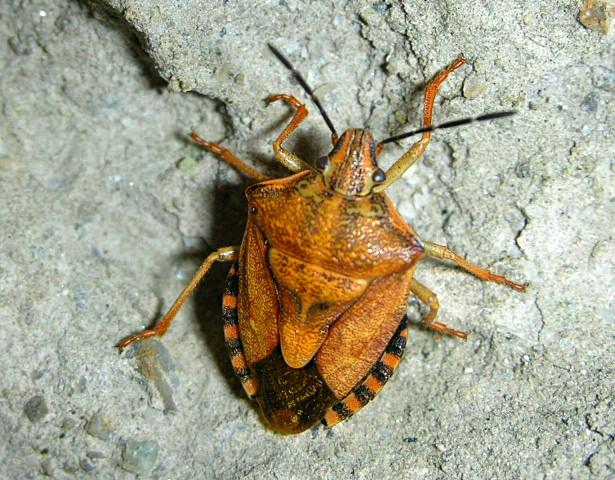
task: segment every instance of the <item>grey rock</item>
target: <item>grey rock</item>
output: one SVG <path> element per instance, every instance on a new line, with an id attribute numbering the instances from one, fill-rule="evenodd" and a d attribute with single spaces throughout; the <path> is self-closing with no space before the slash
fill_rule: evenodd
<path id="1" fill-rule="evenodd" d="M 24 412 L 28 419 L 32 422 L 36 422 L 40 420 L 46 416 L 49 412 L 45 398 L 41 395 L 35 395 L 28 400 L 24 406 Z"/>
<path id="2" fill-rule="evenodd" d="M 131 439 L 126 443 L 123 453 L 121 467 L 131 472 L 141 475 L 148 474 L 153 468 L 157 459 L 159 448 L 158 442 L 152 441 L 138 441 Z"/>
<path id="3" fill-rule="evenodd" d="M 111 438 L 112 433 L 114 429 L 112 421 L 107 417 L 100 413 L 95 413 L 90 419 L 86 425 L 86 430 L 88 434 L 92 436 L 102 440 L 107 441 Z"/>
<path id="4" fill-rule="evenodd" d="M 93 471 L 96 467 L 96 466 L 92 461 L 90 458 L 82 458 L 79 463 L 81 469 L 85 471 L 85 472 L 89 472 Z"/>

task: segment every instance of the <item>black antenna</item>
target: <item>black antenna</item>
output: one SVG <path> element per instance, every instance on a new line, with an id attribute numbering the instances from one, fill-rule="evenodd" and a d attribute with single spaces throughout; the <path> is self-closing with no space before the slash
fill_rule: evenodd
<path id="1" fill-rule="evenodd" d="M 275 48 L 272 44 L 268 43 L 268 47 L 281 63 L 290 71 L 293 76 L 308 94 L 315 105 L 316 105 L 333 135 L 333 136 L 337 138 L 337 133 L 332 123 L 318 99 L 310 87 L 299 72 L 295 69 L 290 62 L 280 51 Z"/>
<path id="2" fill-rule="evenodd" d="M 421 133 L 430 132 L 439 129 L 445 129 L 476 122 L 491 120 L 511 116 L 517 113 L 516 111 L 503 111 L 501 112 L 496 112 L 484 114 L 476 117 L 470 117 L 451 121 L 436 125 L 426 127 L 409 132 L 403 133 L 386 139 L 380 142 L 380 144 L 384 144 L 389 143 L 410 137 Z"/>

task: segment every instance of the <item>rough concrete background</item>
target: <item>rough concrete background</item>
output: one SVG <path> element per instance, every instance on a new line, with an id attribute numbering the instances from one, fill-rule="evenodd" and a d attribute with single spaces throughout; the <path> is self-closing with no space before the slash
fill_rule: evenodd
<path id="1" fill-rule="evenodd" d="M 111 0 L 98 2 L 6 0 L 0 3 L 0 327 L 0 478 L 135 478 L 135 472 L 153 478 L 615 478 L 615 384 L 614 247 L 615 50 L 612 36 L 589 30 L 577 21 L 581 1 L 394 1 L 304 2 L 291 0 L 248 2 Z M 217 266 L 163 341 L 120 356 L 113 344 L 153 321 L 166 309 L 210 249 L 240 242 L 245 210 L 241 176 L 185 140 L 191 127 L 267 172 L 283 172 L 271 162 L 270 144 L 290 116 L 280 104 L 265 109 L 261 99 L 275 91 L 304 95 L 264 46 L 268 40 L 283 49 L 316 89 L 339 131 L 349 126 L 369 126 L 379 138 L 419 125 L 423 83 L 463 51 L 469 62 L 444 87 L 436 108 L 436 122 L 499 109 L 519 109 L 515 119 L 438 132 L 424 159 L 389 190 L 395 205 L 423 238 L 447 244 L 471 260 L 531 284 L 526 295 L 481 282 L 449 266 L 425 261 L 416 276 L 439 295 L 442 321 L 471 333 L 467 344 L 413 327 L 404 361 L 383 393 L 353 419 L 329 431 L 318 428 L 299 436 L 281 437 L 265 429 L 232 374 L 222 340 L 219 306 L 226 266 Z M 312 106 L 313 114 L 289 144 L 309 159 L 327 150 L 328 131 Z M 382 156 L 385 168 L 401 154 L 402 145 L 392 145 Z M 158 364 L 143 360 L 148 351 L 158 352 Z M 409 312 L 417 320 L 418 304 L 411 300 Z"/>

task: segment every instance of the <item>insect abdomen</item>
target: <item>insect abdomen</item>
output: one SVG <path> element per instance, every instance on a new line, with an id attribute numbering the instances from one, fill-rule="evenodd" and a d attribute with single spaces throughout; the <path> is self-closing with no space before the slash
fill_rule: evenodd
<path id="1" fill-rule="evenodd" d="M 332 393 L 318 372 L 314 360 L 301 368 L 295 369 L 288 366 L 284 360 L 279 347 L 272 355 L 254 365 L 255 374 L 260 381 L 260 389 L 256 398 L 259 404 L 262 413 L 271 428 L 281 433 L 291 434 L 301 432 L 311 427 L 322 419 L 326 411 L 336 400 Z"/>

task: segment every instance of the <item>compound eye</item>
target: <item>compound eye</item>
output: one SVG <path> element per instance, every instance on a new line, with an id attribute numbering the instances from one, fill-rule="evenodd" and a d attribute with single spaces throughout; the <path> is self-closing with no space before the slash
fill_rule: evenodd
<path id="1" fill-rule="evenodd" d="M 379 169 L 376 169 L 372 175 L 372 179 L 375 184 L 379 184 L 383 183 L 386 179 L 386 175 L 384 171 L 382 169 L 378 168 Z"/>
<path id="2" fill-rule="evenodd" d="M 326 156 L 321 156 L 316 162 L 316 168 L 321 171 L 324 171 L 328 165 L 329 161 L 329 158 Z"/>

